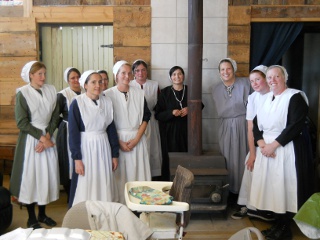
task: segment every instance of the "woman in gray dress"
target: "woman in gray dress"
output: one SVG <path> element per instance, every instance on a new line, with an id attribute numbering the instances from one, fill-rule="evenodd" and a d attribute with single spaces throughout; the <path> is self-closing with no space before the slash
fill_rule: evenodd
<path id="1" fill-rule="evenodd" d="M 244 170 L 244 160 L 248 151 L 246 115 L 246 107 L 248 96 L 251 92 L 250 83 L 248 78 L 236 78 L 235 73 L 237 69 L 237 64 L 232 58 L 224 58 L 219 63 L 219 68 L 220 77 L 222 81 L 213 87 L 212 94 L 220 121 L 219 132 L 219 145 L 222 155 L 225 157 L 229 174 L 229 191 L 232 193 L 237 195 L 239 193 L 242 177 Z"/>
<path id="2" fill-rule="evenodd" d="M 59 197 L 59 178 L 57 152 L 53 133 L 57 126 L 59 119 L 58 109 L 56 106 L 57 95 L 54 86 L 45 83 L 46 75 L 46 67 L 43 63 L 36 61 L 31 61 L 24 66 L 21 73 L 21 77 L 27 84 L 22 87 L 17 89 L 15 112 L 15 117 L 17 125 L 20 131 L 14 157 L 12 172 L 10 180 L 10 190 L 12 195 L 18 198 L 20 202 L 26 205 L 28 215 L 27 228 L 41 228 L 40 222 L 52 227 L 58 223 L 46 215 L 46 205 L 51 202 L 56 201 Z M 36 203 L 39 209 L 38 216 L 36 218 L 35 208 Z"/>

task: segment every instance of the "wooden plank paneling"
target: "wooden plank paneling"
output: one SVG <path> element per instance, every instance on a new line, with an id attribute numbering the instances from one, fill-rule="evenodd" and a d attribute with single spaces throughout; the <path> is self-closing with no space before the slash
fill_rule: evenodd
<path id="1" fill-rule="evenodd" d="M 12 32 L 31 31 L 36 31 L 36 23 L 34 18 L 9 18 L 5 17 L 7 18 L 0 18 L 0 32 Z"/>
<path id="2" fill-rule="evenodd" d="M 246 46 L 248 45 L 233 45 L 229 44 L 228 47 L 228 56 L 229 56 L 234 59 L 235 59 L 237 63 L 249 63 L 250 57 L 250 49 Z"/>
<path id="3" fill-rule="evenodd" d="M 142 7 L 115 7 L 114 10 L 115 12 L 116 10 L 116 14 L 114 14 L 114 27 L 122 28 L 123 27 L 151 27 L 151 8 L 149 7 L 144 7 L 140 6 Z"/>
<path id="4" fill-rule="evenodd" d="M 34 6 L 47 5 L 150 5 L 150 0 L 34 0 Z"/>
<path id="5" fill-rule="evenodd" d="M 132 64 L 134 60 L 142 58 L 143 59 L 147 62 L 151 62 L 151 51 L 150 47 L 116 47 L 118 48 L 114 48 L 114 62 L 116 62 L 120 60 L 125 60 Z"/>
<path id="6" fill-rule="evenodd" d="M 150 1 L 152 0 L 114 0 L 115 5 L 150 5 Z"/>
<path id="7" fill-rule="evenodd" d="M 151 7 L 114 7 L 114 47 L 114 62 L 122 59 L 126 60 L 131 63 L 138 58 L 142 58 L 149 63 L 151 59 L 151 48 L 150 50 L 151 42 Z"/>
<path id="8" fill-rule="evenodd" d="M 250 24 L 251 16 L 251 7 L 249 6 L 230 6 L 228 12 L 228 24 L 231 25 L 248 25 Z"/>
<path id="9" fill-rule="evenodd" d="M 0 33 L 0 55 L 3 56 L 33 56 L 37 54 L 36 39 L 36 32 L 14 32 L 10 33 Z"/>
<path id="10" fill-rule="evenodd" d="M 22 82 L 22 80 L 20 77 L 20 75 L 22 68 L 27 62 L 31 61 L 36 60 L 36 56 L 27 56 L 25 57 L 0 57 L 0 80 L 2 80 L 8 78 L 14 78 L 21 79 Z"/>
<path id="11" fill-rule="evenodd" d="M 320 20 L 319 12 L 320 12 L 320 5 L 304 6 L 278 6 L 252 6 L 251 13 L 251 21 L 255 22 L 258 21 L 314 21 L 316 19 Z"/>
<path id="12" fill-rule="evenodd" d="M 19 79 L 14 79 L 0 80 L 0 105 L 14 105 L 15 103 L 15 99 L 16 89 L 26 84 L 21 78 Z"/>
<path id="13" fill-rule="evenodd" d="M 229 5 L 236 6 L 249 6 L 251 4 L 251 0 L 229 0 Z"/>
<path id="14" fill-rule="evenodd" d="M 34 6 L 49 5 L 54 5 L 52 6 L 57 5 L 81 5 L 82 0 L 33 0 L 33 4 Z"/>
<path id="15" fill-rule="evenodd" d="M 0 9 L 0 17 L 22 17 L 24 16 L 23 7 L 24 6 L 1 6 Z"/>
<path id="16" fill-rule="evenodd" d="M 109 6 L 78 6 L 76 7 L 70 6 L 67 7 L 33 7 L 33 15 L 38 23 L 43 23 L 41 22 L 50 23 L 84 23 L 82 22 L 89 23 L 113 23 L 113 7 Z"/>
<path id="17" fill-rule="evenodd" d="M 13 120 L 15 119 L 14 110 L 14 106 L 12 105 L 9 106 L 5 105 L 0 105 L 0 123 L 4 120 Z"/>
<path id="18" fill-rule="evenodd" d="M 228 47 L 228 56 L 235 60 L 236 61 L 238 66 L 237 75 L 239 77 L 247 77 L 249 73 L 250 53 L 250 46 L 248 49 L 248 45 L 233 45 L 229 44 Z"/>
<path id="19" fill-rule="evenodd" d="M 151 46 L 151 28 L 129 27 L 128 28 L 124 27 L 125 28 L 114 28 L 117 33 L 119 34 L 115 34 L 114 39 L 114 45 L 117 46 Z"/>
<path id="20" fill-rule="evenodd" d="M 247 26 L 229 26 L 228 29 L 228 43 L 231 44 L 239 44 L 241 45 L 246 44 L 250 45 L 250 39 L 251 31 L 250 33 L 251 28 L 250 25 L 245 25 Z"/>

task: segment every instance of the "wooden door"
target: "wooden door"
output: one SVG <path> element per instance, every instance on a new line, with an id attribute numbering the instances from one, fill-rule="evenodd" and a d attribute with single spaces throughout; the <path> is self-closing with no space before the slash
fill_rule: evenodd
<path id="1" fill-rule="evenodd" d="M 63 77 L 64 70 L 68 67 L 76 67 L 81 73 L 87 70 L 107 70 L 109 77 L 109 87 L 113 85 L 113 76 L 112 72 L 113 62 L 113 50 L 112 46 L 113 42 L 113 26 L 99 25 L 56 26 L 58 25 L 50 26 L 44 25 L 46 26 L 41 26 L 40 51 L 40 60 L 47 66 L 47 75 L 46 82 L 55 86 L 58 92 L 59 91 L 68 86 Z M 111 45 L 111 47 L 103 47 L 100 45 Z"/>

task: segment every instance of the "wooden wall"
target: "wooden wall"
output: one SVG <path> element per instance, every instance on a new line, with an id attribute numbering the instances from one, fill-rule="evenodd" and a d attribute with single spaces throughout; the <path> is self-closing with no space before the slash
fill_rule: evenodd
<path id="1" fill-rule="evenodd" d="M 26 62 L 38 59 L 38 51 L 39 47 L 38 42 L 38 30 L 39 24 L 49 23 L 94 23 L 113 24 L 114 30 L 114 61 L 124 59 L 130 62 L 138 58 L 143 58 L 150 63 L 151 59 L 151 13 L 150 0 L 107 0 L 103 1 L 93 0 L 70 1 L 64 0 L 47 0 L 43 1 L 39 0 L 33 0 L 33 6 L 31 0 L 25 0 L 24 10 L 21 10 L 21 6 L 17 7 L 11 7 L 11 9 L 19 9 L 18 14 L 7 17 L 7 11 L 1 11 L 4 7 L 0 7 L 0 121 L 14 120 L 14 111 L 15 89 L 24 84 L 20 76 L 21 69 Z M 54 6 L 54 5 L 74 5 L 66 7 Z M 25 11 L 30 8 L 30 13 Z M 22 14 L 27 16 L 22 18 Z M 9 6 L 4 9 L 8 10 Z"/>
<path id="2" fill-rule="evenodd" d="M 0 18 L 0 70 L 0 119 L 10 119 L 14 118 L 14 110 L 13 112 L 15 97 L 15 89 L 24 84 L 20 76 L 20 73 L 22 68 L 26 62 L 37 59 L 37 41 L 36 24 L 34 18 Z"/>

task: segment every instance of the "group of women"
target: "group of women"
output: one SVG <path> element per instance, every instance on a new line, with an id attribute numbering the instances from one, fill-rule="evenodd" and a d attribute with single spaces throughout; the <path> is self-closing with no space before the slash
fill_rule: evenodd
<path id="1" fill-rule="evenodd" d="M 182 68 L 176 66 L 169 71 L 173 84 L 164 96 L 160 92 L 158 82 L 147 79 L 147 63 L 138 58 L 132 65 L 125 61 L 118 61 L 113 68 L 113 72 L 116 85 L 108 89 L 108 72 L 89 70 L 81 74 L 75 67 L 67 68 L 64 73 L 64 80 L 68 83 L 68 87 L 57 93 L 54 87 L 45 83 L 46 67 L 43 63 L 36 61 L 29 62 L 23 67 L 21 75 L 27 85 L 17 89 L 15 110 L 17 125 L 20 130 L 13 168 L 10 186 L 11 193 L 18 198 L 20 202 L 26 205 L 28 213 L 27 227 L 40 228 L 42 223 L 52 227 L 56 225 L 55 221 L 45 214 L 45 206 L 59 198 L 59 185 L 63 185 L 68 195 L 68 201 L 69 207 L 86 200 L 98 200 L 125 203 L 124 194 L 125 183 L 129 181 L 148 181 L 162 175 L 162 156 L 159 127 L 156 118 L 161 121 L 175 121 L 179 131 L 186 135 L 187 127 L 187 90 L 184 84 L 184 73 Z M 168 128 L 164 130 L 169 140 L 173 134 L 179 135 L 172 125 L 168 124 Z M 183 148 L 176 147 L 172 150 L 185 151 L 187 138 L 177 139 Z M 57 145 L 52 134 L 58 126 Z M 175 104 L 169 102 L 167 96 L 174 100 Z M 39 210 L 37 217 L 35 209 L 37 203 Z M 158 104 L 158 97 L 163 100 Z"/>
<path id="2" fill-rule="evenodd" d="M 108 76 L 106 72 L 90 70 L 82 74 L 74 67 L 65 69 L 64 78 L 69 86 L 57 94 L 53 86 L 45 84 L 46 68 L 44 64 L 36 61 L 29 62 L 23 68 L 21 74 L 23 80 L 29 84 L 17 89 L 15 110 L 17 125 L 20 130 L 13 168 L 10 186 L 11 193 L 27 206 L 29 217 L 27 223 L 27 227 L 40 228 L 40 222 L 52 227 L 57 223 L 45 214 L 45 205 L 59 198 L 59 181 L 69 194 L 68 199 L 70 207 L 79 202 L 90 199 L 124 203 L 124 186 L 127 181 L 148 181 L 153 177 L 162 176 L 162 181 L 170 179 L 168 152 L 188 152 L 187 135 L 187 118 L 188 114 L 187 99 L 187 87 L 184 83 L 184 70 L 178 66 L 170 68 L 169 75 L 172 85 L 160 90 L 157 82 L 147 79 L 147 63 L 138 58 L 132 65 L 125 61 L 119 61 L 112 67 L 116 85 L 108 89 Z M 221 80 L 213 89 L 212 94 L 220 120 L 219 135 L 219 146 L 225 158 L 229 175 L 230 192 L 237 195 L 240 191 L 239 202 L 258 210 L 267 210 L 275 213 L 277 220 L 271 228 L 263 232 L 267 239 L 291 239 L 289 223 L 292 216 L 312 193 L 312 161 L 305 143 L 305 121 L 308 111 L 308 99 L 302 91 L 288 88 L 286 84 L 288 77 L 286 69 L 278 64 L 268 67 L 258 66 L 250 72 L 250 80 L 243 78 L 236 78 L 237 64 L 233 59 L 225 58 L 220 61 L 218 66 Z M 53 133 L 59 125 L 56 148 Z M 35 202 L 40 209 L 37 217 L 35 213 Z"/>
<path id="3" fill-rule="evenodd" d="M 225 157 L 229 174 L 230 192 L 239 196 L 238 203 L 245 205 L 252 209 L 272 212 L 275 216 L 275 221 L 271 228 L 261 231 L 267 240 L 293 239 L 289 221 L 302 205 L 312 194 L 314 190 L 313 185 L 312 155 L 310 151 L 309 141 L 305 123 L 308 112 L 308 101 L 306 95 L 300 90 L 292 89 L 287 87 L 288 74 L 285 68 L 279 65 L 273 65 L 269 67 L 259 66 L 252 70 L 250 74 L 250 82 L 236 77 L 235 73 L 237 69 L 236 62 L 229 58 L 220 60 L 219 67 L 220 76 L 222 81 L 213 88 L 212 94 L 221 122 L 219 132 L 219 145 L 222 153 Z M 250 83 L 255 92 L 250 95 Z M 249 145 L 249 154 L 247 142 Z"/>

